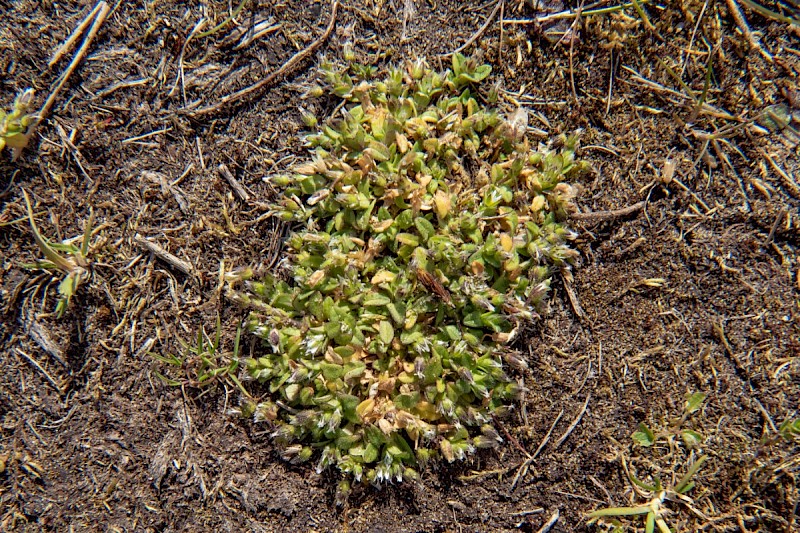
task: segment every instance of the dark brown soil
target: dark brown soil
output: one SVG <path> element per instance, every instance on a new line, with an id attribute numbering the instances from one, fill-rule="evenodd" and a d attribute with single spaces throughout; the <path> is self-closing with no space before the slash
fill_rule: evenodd
<path id="1" fill-rule="evenodd" d="M 771 105 L 798 114 L 798 29 L 743 10 L 761 50 L 751 45 L 724 2 L 688 0 L 645 5 L 647 22 L 634 11 L 523 23 L 573 6 L 509 0 L 467 51 L 493 66 L 492 79 L 508 92 L 502 106 L 513 111 L 515 99 L 532 111 L 529 125 L 550 135 L 583 129 L 581 156 L 593 164 L 577 203 L 583 213 L 616 210 L 646 200 L 644 208 L 622 217 L 575 217 L 581 261 L 572 281 L 557 279 L 550 311 L 517 346 L 529 357 L 525 399 L 504 423 L 505 445 L 462 464 L 430 466 L 416 485 L 356 488 L 344 510 L 334 506 L 336 475 L 282 462 L 265 429 L 228 413 L 242 395 L 227 379 L 204 389 L 166 385 L 155 372 L 185 379 L 193 367 L 170 370 L 147 353 L 180 353 L 178 338 L 191 339 L 201 327 L 212 333 L 218 313 L 223 321 L 223 347 L 229 354 L 242 312 L 220 292 L 220 270 L 269 263 L 276 227 L 267 215 L 270 188 L 262 179 L 304 158 L 300 104 L 325 116 L 327 103 L 299 99 L 323 56 L 339 57 L 344 41 L 380 66 L 424 56 L 435 66 L 482 27 L 496 3 L 417 0 L 403 37 L 403 0 L 346 0 L 337 12 L 334 31 L 321 47 L 279 80 L 211 114 L 192 113 L 272 73 L 324 32 L 332 5 L 309 0 L 247 1 L 235 25 L 186 41 L 203 17 L 211 28 L 228 17 L 228 1 L 180 2 L 121 2 L 116 5 L 21 158 L 13 164 L 3 152 L 0 170 L 1 201 L 0 338 L 0 529 L 10 531 L 595 531 L 585 515 L 595 509 L 645 504 L 652 495 L 635 493 L 625 469 L 648 483 L 657 475 L 669 489 L 701 455 L 708 455 L 686 500 L 666 502 L 668 524 L 678 531 L 798 532 L 800 447 L 778 436 L 777 425 L 798 416 L 800 401 L 800 172 L 795 121 L 783 130 L 767 131 L 752 123 Z M 73 55 L 48 68 L 49 59 L 93 7 L 87 2 L 20 2 L 0 1 L 0 102 L 5 109 L 26 86 L 35 88 L 40 107 Z M 42 233 L 54 241 L 80 236 L 92 208 L 96 219 L 90 281 L 80 288 L 61 320 L 54 315 L 58 278 L 24 265 L 42 258 L 24 216 L 23 188 L 30 194 Z M 186 275 L 142 248 L 138 234 L 191 264 L 197 275 Z M 270 16 L 280 27 L 237 51 L 233 47 L 240 33 Z M 239 199 L 217 169 L 223 162 L 252 194 L 248 202 Z M 663 436 L 652 448 L 635 445 L 631 436 L 641 422 Z M 708 394 L 701 410 L 683 417 L 687 393 Z M 685 428 L 701 433 L 704 441 L 690 450 L 680 439 Z M 644 531 L 644 517 L 620 518 L 627 531 Z M 525 472 L 519 468 L 545 442 Z"/>

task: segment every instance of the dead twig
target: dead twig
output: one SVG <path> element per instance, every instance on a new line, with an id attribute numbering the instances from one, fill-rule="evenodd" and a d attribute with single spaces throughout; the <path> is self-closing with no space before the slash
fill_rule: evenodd
<path id="1" fill-rule="evenodd" d="M 561 273 L 564 286 L 566 292 L 571 306 L 575 314 L 581 321 L 585 321 L 587 317 L 580 304 L 580 301 L 572 283 L 573 279 L 571 273 L 567 270 L 562 269 Z"/>
<path id="2" fill-rule="evenodd" d="M 774 239 L 775 234 L 777 230 L 784 218 L 788 214 L 788 210 L 784 207 L 779 213 L 774 222 L 767 239 L 767 243 L 771 243 Z"/>
<path id="3" fill-rule="evenodd" d="M 180 259 L 174 255 L 165 250 L 157 244 L 148 240 L 136 233 L 134 240 L 140 247 L 149 252 L 174 268 L 187 275 L 191 276 L 195 276 L 195 268 L 188 262 Z"/>
<path id="4" fill-rule="evenodd" d="M 408 24 L 415 15 L 416 11 L 414 0 L 404 0 L 402 25 L 401 42 L 405 43 L 408 39 L 407 34 L 407 30 Z"/>
<path id="5" fill-rule="evenodd" d="M 34 313 L 31 311 L 24 312 L 24 320 L 25 330 L 33 341 L 41 348 L 66 369 L 70 368 L 63 356 L 63 349 L 55 342 L 47 329 L 43 325 L 36 321 Z"/>
<path id="6" fill-rule="evenodd" d="M 62 143 L 72 156 L 76 164 L 83 175 L 90 183 L 94 183 L 94 179 L 93 181 L 85 169 L 86 160 L 73 142 L 75 131 L 74 129 L 71 135 L 67 135 L 65 130 L 60 124 L 56 124 L 56 131 Z"/>
<path id="7" fill-rule="evenodd" d="M 560 517 L 560 513 L 558 509 L 557 509 L 546 523 L 539 529 L 537 533 L 548 533 L 555 525 L 558 521 Z"/>
<path id="8" fill-rule="evenodd" d="M 93 20 L 90 28 L 83 42 L 70 63 L 51 92 L 45 103 L 36 115 L 36 119 L 30 126 L 25 134 L 26 141 L 32 137 L 40 123 L 46 118 L 55 102 L 60 92 L 88 51 L 94 39 L 107 16 L 110 8 L 106 2 L 100 2 L 79 27 L 84 29 L 88 25 L 87 20 Z M 12 160 L 16 160 L 21 154 L 27 144 L 26 142 L 22 147 L 13 149 Z"/>
<path id="9" fill-rule="evenodd" d="M 794 178 L 780 167 L 768 153 L 762 150 L 761 154 L 768 162 L 773 169 L 780 177 L 792 196 L 796 198 L 800 199 L 800 186 Z"/>
<path id="10" fill-rule="evenodd" d="M 765 59 L 772 62 L 773 58 L 769 53 L 764 50 L 759 41 L 751 31 L 748 24 L 737 3 L 736 0 L 725 0 L 730 14 L 742 33 L 748 41 L 752 49 L 757 49 Z"/>
<path id="11" fill-rule="evenodd" d="M 534 24 L 539 25 L 545 22 L 557 20 L 572 19 L 582 15 L 572 10 L 565 10 L 560 12 L 548 14 L 534 18 L 528 19 L 507 19 L 505 23 L 516 25 L 527 25 Z M 633 2 L 616 5 L 583 11 L 582 14 L 585 17 L 607 14 L 620 11 L 634 6 Z M 651 0 L 638 0 L 639 6 L 647 5 Z"/>
<path id="12" fill-rule="evenodd" d="M 621 82 L 629 84 L 638 84 L 648 88 L 654 91 L 665 93 L 685 101 L 689 100 L 693 103 L 697 104 L 697 98 L 690 94 L 685 94 L 669 88 L 659 83 L 643 77 L 635 70 L 627 66 L 620 67 L 632 75 L 630 79 L 618 78 Z M 703 113 L 709 116 L 740 123 L 746 121 L 739 117 L 734 116 L 706 102 L 703 102 L 698 113 L 699 114 Z"/>
<path id="13" fill-rule="evenodd" d="M 499 426 L 502 431 L 509 440 L 514 445 L 527 456 L 530 457 L 529 453 L 527 451 L 519 442 L 505 427 L 499 420 L 495 419 L 495 423 Z"/>
<path id="14" fill-rule="evenodd" d="M 451 52 L 438 56 L 443 58 L 451 56 L 461 52 L 470 46 L 482 36 L 491 24 L 497 14 L 500 10 L 504 3 L 504 0 L 498 0 L 495 7 L 483 25 L 461 46 Z"/>
<path id="15" fill-rule="evenodd" d="M 169 182 L 166 176 L 158 172 L 148 171 L 145 170 L 141 172 L 142 177 L 155 184 L 160 185 L 162 195 L 171 194 L 175 200 L 181 212 L 187 215 L 191 210 L 191 206 L 182 191 L 177 186 L 174 182 L 178 182 L 180 178 L 172 183 Z"/>
<path id="16" fill-rule="evenodd" d="M 229 184 L 238 198 L 244 202 L 249 202 L 250 198 L 250 195 L 244 187 L 233 175 L 226 165 L 223 163 L 218 166 L 219 172 Z"/>
<path id="17" fill-rule="evenodd" d="M 15 348 L 15 350 L 18 354 L 22 356 L 32 365 L 41 372 L 41 373 L 52 386 L 58 392 L 59 396 L 63 395 L 63 391 L 62 389 L 55 380 L 34 358 L 18 348 Z"/>
<path id="18" fill-rule="evenodd" d="M 540 443 L 533 455 L 530 455 L 524 462 L 520 464 L 511 486 L 512 491 L 516 487 L 517 483 L 526 476 L 530 466 L 549 441 L 551 434 L 563 415 L 564 411 L 562 409 L 561 411 L 552 424 L 546 435 Z"/>
<path id="19" fill-rule="evenodd" d="M 215 104 L 195 110 L 186 110 L 187 114 L 192 117 L 199 117 L 205 115 L 212 114 L 219 111 L 226 106 L 242 99 L 250 95 L 259 91 L 285 75 L 308 57 L 326 41 L 332 32 L 335 25 L 338 8 L 339 4 L 337 0 L 332 3 L 331 15 L 328 26 L 324 32 L 319 38 L 306 48 L 296 53 L 285 63 L 281 67 L 258 82 L 252 85 L 221 98 Z"/>
<path id="20" fill-rule="evenodd" d="M 596 223 L 611 220 L 631 215 L 644 208 L 646 204 L 646 201 L 641 201 L 626 207 L 615 210 L 591 212 L 585 213 L 574 213 L 570 215 L 570 219 L 592 223 Z"/>
<path id="21" fill-rule="evenodd" d="M 97 4 L 83 20 L 73 31 L 69 37 L 54 54 L 52 58 L 48 64 L 48 68 L 51 68 L 60 61 L 60 59 L 70 51 L 76 42 L 95 18 L 103 2 Z"/>
<path id="22" fill-rule="evenodd" d="M 588 407 L 589 402 L 592 394 L 588 394 L 583 406 L 580 412 L 564 433 L 555 444 L 554 449 L 557 449 L 569 436 L 579 424 Z"/>
<path id="23" fill-rule="evenodd" d="M 740 0 L 743 4 L 763 17 L 783 23 L 789 24 L 796 27 L 800 27 L 800 19 L 787 16 L 767 8 L 760 4 L 752 0 Z"/>

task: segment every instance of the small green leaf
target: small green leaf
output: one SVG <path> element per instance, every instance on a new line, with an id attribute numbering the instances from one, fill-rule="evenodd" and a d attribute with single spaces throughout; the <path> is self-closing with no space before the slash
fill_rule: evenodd
<path id="1" fill-rule="evenodd" d="M 365 463 L 371 463 L 376 461 L 378 456 L 378 450 L 376 446 L 369 442 L 366 447 L 363 454 L 363 459 Z"/>
<path id="2" fill-rule="evenodd" d="M 401 303 L 390 303 L 385 306 L 395 323 L 399 325 L 403 324 L 405 317 L 405 311 L 406 313 L 405 305 Z"/>
<path id="3" fill-rule="evenodd" d="M 646 520 L 645 533 L 654 533 L 655 527 L 655 512 L 651 510 L 646 516 Z"/>
<path id="4" fill-rule="evenodd" d="M 291 402 L 295 400 L 300 391 L 300 385 L 296 383 L 292 383 L 285 387 L 284 391 L 286 396 L 287 400 Z"/>
<path id="5" fill-rule="evenodd" d="M 463 67 L 466 61 L 466 57 L 459 53 L 454 53 L 451 59 L 452 63 L 453 72 L 455 76 L 459 76 L 463 71 Z"/>
<path id="6" fill-rule="evenodd" d="M 363 305 L 369 307 L 382 307 L 387 305 L 391 303 L 391 299 L 381 294 L 377 293 L 370 293 L 363 302 Z"/>
<path id="7" fill-rule="evenodd" d="M 361 361 L 353 361 L 345 365 L 343 379 L 346 381 L 352 379 L 358 378 L 364 373 L 366 369 L 366 365 Z"/>
<path id="8" fill-rule="evenodd" d="M 800 419 L 795 420 L 787 419 L 780 425 L 779 430 L 780 436 L 791 443 L 797 436 L 800 436 Z"/>
<path id="9" fill-rule="evenodd" d="M 408 233 L 398 233 L 396 237 L 397 242 L 401 244 L 414 247 L 419 246 L 420 242 L 418 237 L 416 235 Z"/>
<path id="10" fill-rule="evenodd" d="M 686 413 L 693 413 L 697 411 L 701 406 L 707 396 L 705 393 L 694 393 L 689 395 L 686 402 L 685 409 Z"/>
<path id="11" fill-rule="evenodd" d="M 483 327 L 483 322 L 481 318 L 481 313 L 478 311 L 474 311 L 464 316 L 463 322 L 467 327 L 474 328 L 479 328 Z"/>
<path id="12" fill-rule="evenodd" d="M 617 516 L 630 516 L 648 514 L 651 510 L 650 506 L 646 505 L 641 506 L 633 507 L 628 507 L 608 508 L 595 511 L 588 514 L 588 517 L 593 518 Z"/>
<path id="13" fill-rule="evenodd" d="M 691 430 L 683 430 L 681 433 L 681 437 L 687 447 L 692 448 L 698 445 L 703 442 L 704 438 L 701 434 L 695 431 Z"/>
<path id="14" fill-rule="evenodd" d="M 29 222 L 36 242 L 45 257 L 58 268 L 66 273 L 74 272 L 76 264 L 71 260 L 62 256 L 55 251 L 53 247 L 40 233 L 33 217 L 33 212 L 27 191 L 23 189 L 23 193 L 26 204 Z"/>
<path id="15" fill-rule="evenodd" d="M 387 321 L 381 321 L 379 325 L 379 333 L 380 339 L 384 344 L 388 346 L 392 341 L 394 337 L 394 330 L 391 324 Z"/>
<path id="16" fill-rule="evenodd" d="M 488 77 L 491 72 L 491 65 L 480 65 L 466 78 L 470 81 L 474 83 L 479 82 Z"/>
<path id="17" fill-rule="evenodd" d="M 342 377 L 344 369 L 341 365 L 334 364 L 330 363 L 322 363 L 321 368 L 323 375 L 327 380 L 334 380 Z"/>
<path id="18" fill-rule="evenodd" d="M 458 327 L 454 325 L 444 325 L 444 331 L 447 335 L 452 341 L 457 341 L 461 340 L 461 333 Z"/>
<path id="19" fill-rule="evenodd" d="M 420 400 L 420 396 L 419 392 L 415 392 L 410 394 L 400 394 L 394 398 L 394 403 L 397 408 L 409 411 L 418 405 Z"/>
<path id="20" fill-rule="evenodd" d="M 414 221 L 415 226 L 423 240 L 423 241 L 427 242 L 435 233 L 435 229 L 432 223 L 426 219 L 421 217 L 417 217 Z"/>
<path id="21" fill-rule="evenodd" d="M 649 429 L 643 422 L 638 425 L 639 430 L 633 433 L 632 437 L 635 442 L 640 445 L 646 447 L 650 447 L 655 443 L 656 437 L 652 430 Z"/>

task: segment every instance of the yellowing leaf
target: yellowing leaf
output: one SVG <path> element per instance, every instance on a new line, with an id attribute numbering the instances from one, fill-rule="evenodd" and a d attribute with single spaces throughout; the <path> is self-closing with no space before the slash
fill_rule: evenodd
<path id="1" fill-rule="evenodd" d="M 388 321 L 381 321 L 379 325 L 379 335 L 380 339 L 385 345 L 389 345 L 392 341 L 394 337 L 394 329 Z"/>
<path id="2" fill-rule="evenodd" d="M 396 274 L 393 273 L 387 270 L 380 270 L 372 277 L 371 282 L 374 285 L 378 285 L 382 283 L 389 283 L 393 282 L 396 278 Z"/>

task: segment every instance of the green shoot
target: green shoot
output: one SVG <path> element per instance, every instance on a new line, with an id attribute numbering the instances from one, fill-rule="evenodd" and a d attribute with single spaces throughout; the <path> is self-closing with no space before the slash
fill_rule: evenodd
<path id="1" fill-rule="evenodd" d="M 197 388 L 204 388 L 221 380 L 238 389 L 249 399 L 250 395 L 243 386 L 237 375 L 239 364 L 241 327 L 237 331 L 232 352 L 225 352 L 220 349 L 221 335 L 222 330 L 220 318 L 218 314 L 213 340 L 203 328 L 199 329 L 194 344 L 178 339 L 182 349 L 182 354 L 173 354 L 161 355 L 150 352 L 153 358 L 161 363 L 184 370 L 184 377 L 177 379 L 168 377 L 158 372 L 154 372 L 163 382 L 171 386 L 187 386 Z"/>
<path id="2" fill-rule="evenodd" d="M 92 210 L 85 225 L 83 237 L 80 247 L 67 243 L 53 243 L 43 237 L 36 224 L 34 218 L 33 211 L 28 193 L 23 188 L 23 193 L 26 204 L 28 218 L 35 241 L 39 247 L 45 259 L 32 265 L 23 265 L 28 268 L 35 268 L 61 272 L 64 276 L 58 287 L 60 297 L 55 311 L 58 318 L 62 317 L 68 306 L 71 299 L 76 293 L 79 287 L 89 276 L 88 266 L 89 264 L 88 257 L 94 216 Z"/>
<path id="3" fill-rule="evenodd" d="M 237 7 L 233 10 L 232 14 L 218 25 L 206 31 L 197 34 L 197 38 L 204 38 L 212 35 L 224 28 L 232 22 L 239 14 L 242 10 L 247 0 L 242 0 Z"/>
<path id="4" fill-rule="evenodd" d="M 654 533 L 657 525 L 659 533 L 672 533 L 664 517 L 671 511 L 665 505 L 669 502 L 679 502 L 684 503 L 687 499 L 685 494 L 695 486 L 692 479 L 706 460 L 707 456 L 703 456 L 690 465 L 686 473 L 677 484 L 670 488 L 663 489 L 659 480 L 655 479 L 655 485 L 649 485 L 637 479 L 625 468 L 629 480 L 637 487 L 646 491 L 651 499 L 645 504 L 636 506 L 607 508 L 594 511 L 588 514 L 589 524 L 594 524 L 600 519 L 604 519 L 616 517 L 645 516 L 645 533 Z M 619 528 L 621 524 L 615 520 L 615 526 Z"/>
<path id="5" fill-rule="evenodd" d="M 800 419 L 790 420 L 792 419 L 787 419 L 780 425 L 779 430 L 779 434 L 788 442 L 793 442 L 800 437 Z"/>

